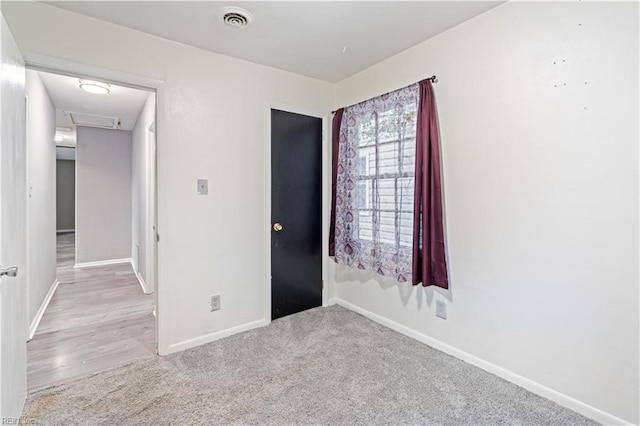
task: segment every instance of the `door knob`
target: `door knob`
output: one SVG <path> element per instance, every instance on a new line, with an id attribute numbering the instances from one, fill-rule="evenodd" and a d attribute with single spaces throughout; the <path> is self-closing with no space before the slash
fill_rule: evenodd
<path id="1" fill-rule="evenodd" d="M 277 232 L 281 231 L 283 228 L 281 224 L 279 223 L 275 223 L 273 226 L 273 230 Z"/>
<path id="2" fill-rule="evenodd" d="M 9 277 L 16 277 L 18 273 L 18 268 L 17 266 L 13 266 L 8 268 L 2 269 L 0 269 L 0 277 L 5 276 L 5 275 Z"/>

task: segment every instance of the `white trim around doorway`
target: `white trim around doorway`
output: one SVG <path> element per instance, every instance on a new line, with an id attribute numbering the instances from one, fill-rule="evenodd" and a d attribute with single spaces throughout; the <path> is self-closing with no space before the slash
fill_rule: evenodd
<path id="1" fill-rule="evenodd" d="M 26 63 L 26 67 L 30 69 L 81 78 L 93 78 L 117 85 L 149 91 L 156 93 L 156 115 L 155 119 L 156 127 L 156 150 L 159 148 L 168 118 L 165 104 L 166 94 L 165 82 L 162 80 L 103 68 L 30 52 L 22 52 Z M 156 334 L 157 354 L 165 355 L 170 353 L 169 342 L 169 318 L 164 316 L 161 295 L 163 293 L 162 282 L 158 273 L 158 267 L 155 263 L 155 282 L 150 286 L 154 289 L 153 293 L 156 316 Z M 156 186 L 149 189 L 156 194 L 155 198 L 156 204 L 153 211 L 157 213 L 157 178 L 155 178 Z M 86 263 L 77 264 L 76 267 L 97 266 L 95 261 Z M 129 262 L 130 258 L 125 259 L 114 259 L 110 263 Z M 160 229 L 160 224 L 156 218 L 156 234 Z M 155 252 L 159 253 L 160 247 L 156 240 Z M 157 176 L 157 154 L 156 156 L 155 169 L 153 173 Z"/>

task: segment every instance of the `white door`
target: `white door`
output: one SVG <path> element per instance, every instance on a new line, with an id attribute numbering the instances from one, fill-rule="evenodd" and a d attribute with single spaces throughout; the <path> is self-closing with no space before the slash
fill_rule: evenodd
<path id="1" fill-rule="evenodd" d="M 19 418 L 26 396 L 26 353 L 27 329 L 26 283 L 23 271 L 26 259 L 26 150 L 25 127 L 26 114 L 25 97 L 25 70 L 23 60 L 5 20 L 2 15 L 1 26 L 0 118 L 0 270 L 5 271 L 0 278 L 0 418 Z M 12 272 L 11 267 L 18 267 L 17 277 Z"/>
<path id="2" fill-rule="evenodd" d="M 147 260 L 145 258 L 146 272 L 146 277 L 148 289 L 153 292 L 156 292 L 156 279 L 155 275 L 156 265 L 156 256 L 157 234 L 155 199 L 156 195 L 156 149 L 155 126 L 155 120 L 147 130 L 147 165 L 146 169 L 147 177 L 147 191 L 146 210 L 147 218 L 146 222 L 148 226 L 145 231 Z M 156 310 L 158 305 L 153 305 Z"/>

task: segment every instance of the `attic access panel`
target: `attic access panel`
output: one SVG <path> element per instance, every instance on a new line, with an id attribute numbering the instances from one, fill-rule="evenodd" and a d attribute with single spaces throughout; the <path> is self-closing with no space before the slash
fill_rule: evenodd
<path id="1" fill-rule="evenodd" d="M 96 127 L 100 128 L 113 129 L 120 129 L 120 120 L 118 117 L 114 117 L 99 115 L 67 111 L 63 112 L 68 116 L 73 124 L 77 126 Z"/>

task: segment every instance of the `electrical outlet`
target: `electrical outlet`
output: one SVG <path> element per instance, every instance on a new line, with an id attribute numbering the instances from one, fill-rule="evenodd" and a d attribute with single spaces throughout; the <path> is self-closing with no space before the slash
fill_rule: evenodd
<path id="1" fill-rule="evenodd" d="M 216 311 L 221 309 L 221 303 L 220 299 L 221 299 L 220 295 L 212 295 L 210 301 L 211 312 Z"/>
<path id="2" fill-rule="evenodd" d="M 443 319 L 447 320 L 447 305 L 442 301 L 436 301 L 436 316 Z"/>
<path id="3" fill-rule="evenodd" d="M 197 191 L 198 195 L 208 195 L 208 180 L 206 179 L 198 179 L 197 182 Z"/>

